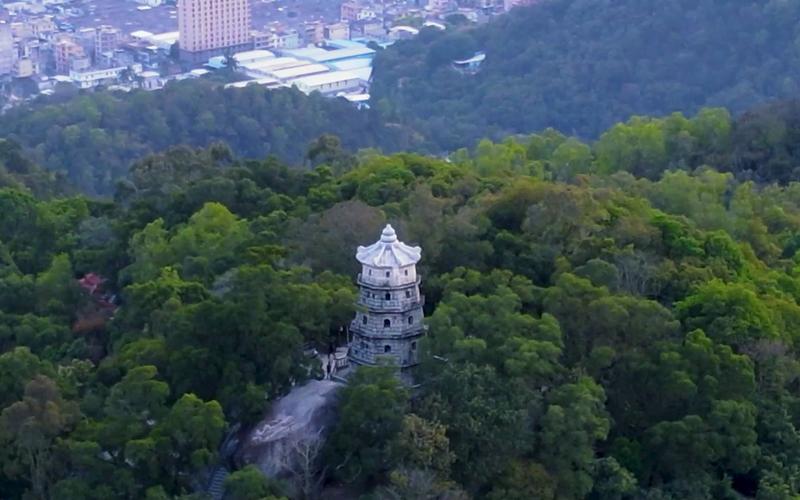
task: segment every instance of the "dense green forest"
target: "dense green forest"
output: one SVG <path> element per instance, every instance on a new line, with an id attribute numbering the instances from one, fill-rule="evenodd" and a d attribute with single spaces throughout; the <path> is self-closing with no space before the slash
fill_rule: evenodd
<path id="1" fill-rule="evenodd" d="M 608 127 L 635 114 L 660 115 L 680 111 L 693 114 L 702 106 L 722 106 L 736 113 L 769 99 L 797 97 L 800 69 L 800 3 L 790 0 L 545 0 L 535 6 L 515 9 L 512 15 L 501 16 L 481 27 L 440 31 L 430 28 L 411 40 L 399 42 L 377 55 L 371 92 L 373 105 L 388 120 L 412 125 L 439 149 L 452 150 L 488 136 L 495 140 L 511 133 L 530 133 L 551 127 L 585 138 L 595 138 Z M 487 57 L 477 75 L 462 75 L 451 68 L 451 61 L 471 56 L 480 49 Z"/>
<path id="2" fill-rule="evenodd" d="M 23 158 L 15 144 L 2 143 L 0 218 L 0 486 L 3 498 L 128 499 L 199 498 L 225 433 L 237 423 L 247 426 L 261 417 L 267 404 L 318 371 L 303 355 L 303 344 L 327 341 L 354 313 L 355 246 L 371 241 L 388 220 L 404 240 L 421 245 L 428 332 L 413 394 L 385 368 L 361 369 L 342 392 L 337 423 L 312 466 L 327 482 L 373 499 L 616 499 L 796 498 L 800 493 L 800 362 L 800 184 L 786 164 L 797 144 L 795 135 L 774 133 L 743 154 L 726 112 L 709 108 L 692 118 L 636 119 L 608 130 L 592 147 L 552 130 L 457 152 L 448 161 L 411 154 L 346 153 L 331 136 L 314 141 L 306 155 L 315 168 L 292 168 L 275 159 L 244 160 L 219 143 L 200 150 L 182 146 L 137 160 L 111 202 L 66 194 L 57 179 Z M 247 466 L 226 479 L 229 499 L 281 498 L 302 478 L 272 481 Z M 736 158 L 759 183 L 703 165 L 705 159 Z M 786 106 L 753 114 L 749 124 L 793 120 Z M 306 487 L 304 497 L 319 498 L 319 490 Z"/>
<path id="3" fill-rule="evenodd" d="M 78 95 L 66 94 L 43 98 L 4 113 L 0 122 L 0 136 L 11 139 L 22 145 L 33 160 L 50 170 L 62 172 L 74 186 L 87 193 L 104 195 L 113 194 L 115 182 L 126 174 L 131 162 L 144 156 L 180 144 L 204 146 L 215 141 L 225 141 L 238 155 L 262 158 L 272 154 L 292 163 L 301 162 L 309 142 L 324 133 L 336 133 L 348 149 L 379 147 L 391 151 L 412 148 L 417 140 L 400 128 L 385 126 L 374 113 L 360 112 L 344 100 L 325 98 L 318 94 L 307 96 L 294 89 L 268 90 L 259 86 L 226 90 L 218 82 L 199 80 L 172 83 L 160 92 L 135 91 L 131 93 L 103 91 Z"/>
<path id="4" fill-rule="evenodd" d="M 256 86 L 226 91 L 213 82 L 191 81 L 168 86 L 163 92 L 97 93 L 46 98 L 7 112 L 0 121 L 0 136 L 7 139 L 0 151 L 0 185 L 10 185 L 6 172 L 16 173 L 16 179 L 41 194 L 48 190 L 69 188 L 91 195 L 112 196 L 121 180 L 125 190 L 133 187 L 127 180 L 131 165 L 146 155 L 179 144 L 203 146 L 222 140 L 237 157 L 265 158 L 268 154 L 304 167 L 326 161 L 323 148 L 308 146 L 323 133 L 335 132 L 342 146 L 351 152 L 361 149 L 391 152 L 402 150 L 422 152 L 437 150 L 432 138 L 380 120 L 375 113 L 355 110 L 347 103 L 289 90 L 268 91 Z M 735 175 L 737 179 L 784 183 L 800 179 L 800 149 L 795 144 L 800 135 L 800 101 L 784 101 L 762 106 L 734 117 L 718 110 L 704 112 L 691 122 L 677 113 L 661 119 L 637 118 L 612 128 L 590 147 L 597 149 L 598 162 L 606 168 L 628 168 L 634 175 L 656 178 L 667 168 L 692 169 L 704 164 Z M 605 144 L 612 141 L 630 143 L 630 151 L 605 152 Z M 473 148 L 476 143 L 464 136 L 456 145 Z M 566 146 L 559 151 L 557 157 L 567 152 Z M 632 123 L 649 124 L 632 128 Z"/>

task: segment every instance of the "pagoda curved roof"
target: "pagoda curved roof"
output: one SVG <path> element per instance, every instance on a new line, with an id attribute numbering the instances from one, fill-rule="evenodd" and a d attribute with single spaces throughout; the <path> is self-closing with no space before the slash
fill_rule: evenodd
<path id="1" fill-rule="evenodd" d="M 412 247 L 398 240 L 396 233 L 389 223 L 383 230 L 380 239 L 375 243 L 369 246 L 358 246 L 356 257 L 358 261 L 365 265 L 384 268 L 391 268 L 402 267 L 415 264 L 421 259 L 421 248 L 417 246 Z"/>

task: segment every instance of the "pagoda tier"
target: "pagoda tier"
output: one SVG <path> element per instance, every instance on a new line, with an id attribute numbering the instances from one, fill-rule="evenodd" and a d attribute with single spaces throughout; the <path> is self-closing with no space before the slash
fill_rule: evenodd
<path id="1" fill-rule="evenodd" d="M 387 225 L 382 232 L 380 240 L 367 247 L 359 247 L 356 257 L 362 265 L 362 271 L 358 277 L 360 291 L 357 303 L 359 311 L 351 324 L 351 340 L 349 354 L 351 363 L 373 365 L 386 358 L 401 368 L 407 368 L 419 363 L 418 340 L 425 332 L 423 312 L 424 299 L 419 290 L 420 278 L 416 272 L 416 263 L 421 259 L 421 248 L 409 246 L 399 241 L 391 225 Z"/>

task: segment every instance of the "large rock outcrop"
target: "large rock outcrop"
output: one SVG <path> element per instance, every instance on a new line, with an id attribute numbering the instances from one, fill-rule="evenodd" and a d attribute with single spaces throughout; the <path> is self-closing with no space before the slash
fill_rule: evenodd
<path id="1" fill-rule="evenodd" d="M 249 433 L 243 442 L 238 453 L 240 462 L 257 465 L 262 472 L 271 477 L 281 477 L 306 473 L 319 450 L 336 414 L 337 393 L 342 384 L 328 380 L 313 380 L 302 386 L 294 388 L 289 394 L 274 402 L 265 418 L 258 423 Z"/>

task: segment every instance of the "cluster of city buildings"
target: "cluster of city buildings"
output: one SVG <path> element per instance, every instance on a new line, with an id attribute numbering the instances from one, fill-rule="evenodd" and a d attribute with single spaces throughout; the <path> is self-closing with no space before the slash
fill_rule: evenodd
<path id="1" fill-rule="evenodd" d="M 49 92 L 59 83 L 71 84 L 82 89 L 113 86 L 125 90 L 134 88 L 159 89 L 169 80 L 202 77 L 215 70 L 230 69 L 232 63 L 243 81 L 231 85 L 295 86 L 306 92 L 318 91 L 330 95 L 344 94 L 357 103 L 366 102 L 375 44 L 385 46 L 396 40 L 415 36 L 423 27 L 445 29 L 445 19 L 456 14 L 477 22 L 521 4 L 534 4 L 537 0 L 426 0 L 347 0 L 340 4 L 337 19 L 295 19 L 291 22 L 270 22 L 258 27 L 253 26 L 253 0 L 165 0 L 136 0 L 135 12 L 157 8 L 165 10 L 153 27 L 174 26 L 171 31 L 141 29 L 125 31 L 121 26 L 133 24 L 120 19 L 119 25 L 101 24 L 91 27 L 75 27 L 68 20 L 76 2 L 89 0 L 34 0 L 29 2 L 4 3 L 0 9 L 0 83 L 21 79 L 32 79 L 40 92 Z M 463 66 L 471 72 L 476 61 L 466 61 Z"/>
<path id="2" fill-rule="evenodd" d="M 131 79 L 142 70 L 143 65 L 134 46 L 128 45 L 132 40 L 118 28 L 108 25 L 73 30 L 65 29 L 51 14 L 14 20 L 0 21 L 0 81 L 12 81 L 16 79 L 32 79 L 41 91 L 48 92 L 58 83 L 69 83 L 84 89 Z"/>
<path id="3" fill-rule="evenodd" d="M 368 91 L 372 70 L 372 61 L 375 51 L 358 41 L 346 40 L 326 40 L 319 45 L 300 48 L 266 50 L 262 49 L 237 53 L 229 57 L 223 56 L 214 57 L 209 60 L 208 66 L 215 69 L 222 69 L 233 63 L 237 72 L 243 76 L 244 80 L 229 84 L 225 87 L 241 88 L 251 85 L 261 85 L 269 88 L 286 87 L 295 87 L 306 93 L 318 92 L 327 96 L 338 96 L 346 98 L 360 107 L 365 105 L 369 98 Z"/>
<path id="4" fill-rule="evenodd" d="M 95 66 L 105 66 L 121 40 L 120 30 L 105 25 L 70 33 L 62 32 L 50 16 L 44 16 L 21 22 L 0 21 L 0 76 L 10 76 L 22 78 L 45 74 L 67 74 L 73 70 L 79 71 Z"/>

